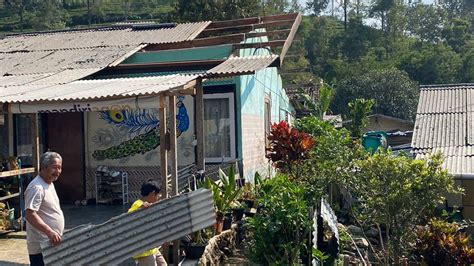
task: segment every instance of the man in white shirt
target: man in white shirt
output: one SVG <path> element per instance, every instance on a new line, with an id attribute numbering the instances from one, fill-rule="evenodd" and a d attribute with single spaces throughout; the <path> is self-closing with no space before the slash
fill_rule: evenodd
<path id="1" fill-rule="evenodd" d="M 57 152 L 45 152 L 40 159 L 40 168 L 39 175 L 32 180 L 25 191 L 25 205 L 27 225 L 26 224 L 27 234 L 27 245 L 31 266 L 40 266 L 44 265 L 41 246 L 50 242 L 54 247 L 60 243 L 64 228 L 64 216 L 60 207 L 59 200 L 53 182 L 57 180 L 62 170 L 62 158 Z"/>

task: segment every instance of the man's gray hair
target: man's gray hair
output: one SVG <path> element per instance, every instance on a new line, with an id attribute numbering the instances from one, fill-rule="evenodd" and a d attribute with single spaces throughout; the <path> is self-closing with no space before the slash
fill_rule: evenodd
<path id="1" fill-rule="evenodd" d="M 43 154 L 42 155 L 40 159 L 40 169 L 43 169 L 48 167 L 53 159 L 59 159 L 62 163 L 62 158 L 60 154 L 55 152 L 48 151 Z"/>

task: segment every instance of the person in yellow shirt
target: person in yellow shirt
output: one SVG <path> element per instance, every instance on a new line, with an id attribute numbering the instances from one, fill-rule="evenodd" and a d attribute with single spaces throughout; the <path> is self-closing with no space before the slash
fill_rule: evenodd
<path id="1" fill-rule="evenodd" d="M 157 182 L 150 179 L 142 185 L 141 189 L 141 193 L 142 197 L 134 202 L 128 210 L 129 213 L 143 208 L 148 208 L 152 204 L 158 201 L 160 194 L 160 190 L 159 186 Z M 137 265 L 142 266 L 156 266 L 167 265 L 166 261 L 158 249 L 160 247 L 157 247 L 140 254 L 138 254 L 133 257 Z"/>

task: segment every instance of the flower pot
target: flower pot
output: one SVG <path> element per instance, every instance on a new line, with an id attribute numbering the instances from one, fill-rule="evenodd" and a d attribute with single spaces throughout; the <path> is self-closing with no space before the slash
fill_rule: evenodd
<path id="1" fill-rule="evenodd" d="M 220 234 L 222 232 L 223 228 L 224 217 L 221 215 L 217 215 L 216 219 L 216 223 L 214 225 L 214 230 L 216 235 Z"/>
<path id="2" fill-rule="evenodd" d="M 253 208 L 254 204 L 254 201 L 252 200 L 244 200 L 244 202 L 247 206 L 249 208 Z"/>
<path id="3" fill-rule="evenodd" d="M 188 247 L 186 251 L 186 258 L 191 259 L 200 259 L 203 254 L 205 250 L 205 245 L 201 245 L 193 244 Z"/>
<path id="4" fill-rule="evenodd" d="M 229 215 L 226 214 L 224 218 L 223 225 L 223 230 L 227 230 L 231 228 L 232 220 L 232 214 L 229 213 Z"/>
<path id="5" fill-rule="evenodd" d="M 244 209 L 242 208 L 232 209 L 234 220 L 237 221 L 241 221 L 243 217 L 244 211 Z"/>

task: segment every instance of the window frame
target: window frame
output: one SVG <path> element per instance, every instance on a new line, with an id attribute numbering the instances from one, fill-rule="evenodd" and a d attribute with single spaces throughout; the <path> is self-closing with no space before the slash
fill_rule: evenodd
<path id="1" fill-rule="evenodd" d="M 225 93 L 220 93 L 204 94 L 203 96 L 204 106 L 207 99 L 228 99 L 229 104 L 228 109 L 229 107 L 229 114 L 230 126 L 229 130 L 230 138 L 230 157 L 207 157 L 205 153 L 205 163 L 222 163 L 234 160 L 236 159 L 236 138 L 235 111 L 234 92 L 229 92 Z M 207 135 L 205 132 L 204 136 L 206 139 Z"/>

